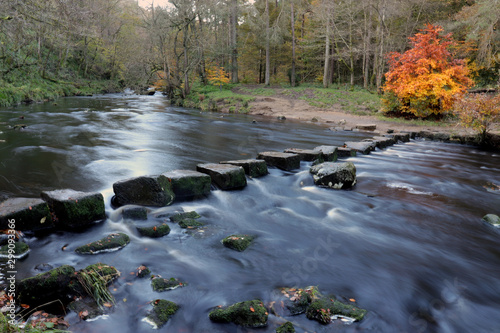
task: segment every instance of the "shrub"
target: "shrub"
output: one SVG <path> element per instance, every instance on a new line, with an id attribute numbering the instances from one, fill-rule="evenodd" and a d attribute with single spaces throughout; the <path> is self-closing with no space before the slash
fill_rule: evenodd
<path id="1" fill-rule="evenodd" d="M 480 143 L 485 143 L 488 135 L 495 123 L 500 122 L 500 94 L 493 95 L 485 94 L 467 94 L 462 98 L 457 100 L 454 105 L 455 114 L 459 117 L 460 122 L 464 127 L 473 129 L 478 135 Z"/>

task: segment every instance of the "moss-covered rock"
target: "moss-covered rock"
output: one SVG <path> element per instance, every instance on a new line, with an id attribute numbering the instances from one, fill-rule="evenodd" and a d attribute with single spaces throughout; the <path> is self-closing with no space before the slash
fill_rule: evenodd
<path id="1" fill-rule="evenodd" d="M 143 265 L 142 265 L 136 269 L 136 276 L 140 278 L 148 277 L 151 275 L 151 271 L 147 266 Z"/>
<path id="2" fill-rule="evenodd" d="M 281 292 L 285 297 L 284 305 L 289 312 L 289 315 L 297 315 L 305 313 L 312 300 L 316 298 L 319 292 L 317 287 L 312 286 L 304 289 L 290 288 L 282 288 Z"/>
<path id="3" fill-rule="evenodd" d="M 209 313 L 210 320 L 219 323 L 233 323 L 245 327 L 263 327 L 267 326 L 268 312 L 263 303 L 259 300 L 253 300 L 251 301 L 247 301 L 234 304 L 226 308 L 218 308 Z"/>
<path id="4" fill-rule="evenodd" d="M 312 320 L 316 320 L 323 324 L 327 324 L 331 322 L 331 317 L 334 315 L 340 315 L 349 317 L 359 321 L 363 319 L 367 311 L 356 306 L 351 304 L 345 304 L 337 300 L 331 298 L 323 297 L 319 299 L 312 302 L 309 306 L 306 313 L 307 318 Z"/>
<path id="5" fill-rule="evenodd" d="M 161 224 L 150 227 L 137 227 L 138 232 L 143 236 L 153 238 L 157 238 L 165 236 L 169 234 L 170 232 L 170 228 L 165 222 Z"/>
<path id="6" fill-rule="evenodd" d="M 170 220 L 173 222 L 178 223 L 185 219 L 197 219 L 201 217 L 196 211 L 192 211 L 188 212 L 185 212 L 173 215 L 174 216 L 170 216 Z"/>
<path id="7" fill-rule="evenodd" d="M 0 258 L 3 257 L 9 257 L 9 254 L 13 255 L 15 259 L 21 259 L 28 255 L 28 254 L 30 250 L 28 244 L 27 244 L 23 242 L 14 242 L 14 243 L 3 245 L 0 249 Z"/>
<path id="8" fill-rule="evenodd" d="M 211 177 L 212 183 L 222 190 L 227 190 L 240 189 L 246 186 L 247 182 L 245 174 L 244 167 L 227 164 L 198 164 L 197 167 L 197 171 L 207 174 Z"/>
<path id="9" fill-rule="evenodd" d="M 152 324 L 154 328 L 159 328 L 166 324 L 171 317 L 179 310 L 179 306 L 173 302 L 166 300 L 162 299 L 158 299 L 151 302 L 153 309 L 147 314 L 146 321 Z"/>
<path id="10" fill-rule="evenodd" d="M 42 199 L 47 202 L 54 217 L 56 227 L 64 229 L 76 229 L 85 227 L 98 221 L 102 221 L 106 218 L 104 200 L 101 193 L 88 193 L 76 191 L 68 189 L 60 190 L 41 192 Z"/>
<path id="11" fill-rule="evenodd" d="M 68 308 L 78 314 L 82 320 L 89 320 L 108 313 L 111 312 L 111 309 L 107 307 L 100 307 L 94 299 L 89 297 L 83 297 L 76 300 L 68 304 Z"/>
<path id="12" fill-rule="evenodd" d="M 204 224 L 194 219 L 187 218 L 182 220 L 178 223 L 181 228 L 187 228 L 191 229 L 203 226 Z"/>
<path id="13" fill-rule="evenodd" d="M 150 206 L 161 207 L 169 205 L 174 201 L 175 197 L 171 182 L 167 177 L 160 175 L 158 176 L 143 176 L 120 181 L 113 184 L 113 190 L 115 195 L 111 202 L 117 206 L 132 204 L 144 206 Z"/>
<path id="14" fill-rule="evenodd" d="M 237 234 L 235 235 L 231 235 L 225 238 L 221 241 L 223 245 L 231 249 L 241 252 L 245 250 L 253 241 L 255 237 L 250 235 Z"/>
<path id="15" fill-rule="evenodd" d="M 102 239 L 79 247 L 75 249 L 75 252 L 79 254 L 96 254 L 104 252 L 110 252 L 118 250 L 126 246 L 130 241 L 129 236 L 123 233 L 114 233 L 107 236 Z"/>
<path id="16" fill-rule="evenodd" d="M 120 276 L 120 272 L 114 267 L 100 262 L 95 264 L 90 265 L 83 269 L 78 272 L 88 272 L 93 271 L 98 273 L 108 284 Z"/>
<path id="17" fill-rule="evenodd" d="M 176 198 L 176 200 L 186 200 L 193 199 L 206 196 L 210 193 L 211 185 L 211 179 L 209 175 L 200 172 L 189 170 L 175 170 L 161 174 L 169 179 L 170 179 Z"/>
<path id="18" fill-rule="evenodd" d="M 296 332 L 294 327 L 292 323 L 291 322 L 287 322 L 283 324 L 276 329 L 276 333 L 294 333 Z"/>
<path id="19" fill-rule="evenodd" d="M 482 219 L 484 222 L 488 223 L 493 226 L 497 228 L 500 228 L 500 218 L 498 215 L 492 214 L 487 214 Z"/>
<path id="20" fill-rule="evenodd" d="M 335 189 L 346 189 L 350 188 L 356 184 L 356 170 L 355 165 L 351 162 L 336 163 L 332 162 L 325 162 L 311 167 L 310 172 L 313 176 L 314 183 L 319 186 L 327 187 Z"/>
<path id="21" fill-rule="evenodd" d="M 122 215 L 124 219 L 137 220 L 147 220 L 148 216 L 148 210 L 144 207 L 133 207 L 129 208 L 124 208 L 122 212 Z"/>
<path id="22" fill-rule="evenodd" d="M 22 231 L 34 231 L 44 229 L 53 228 L 54 224 L 47 203 L 41 199 L 37 198 L 12 198 L 0 203 L 0 229 L 12 229 L 10 225 L 9 221 L 14 221 L 14 229 Z"/>
<path id="23" fill-rule="evenodd" d="M 33 277 L 21 280 L 17 286 L 18 299 L 20 303 L 27 304 L 34 306 L 42 304 L 59 299 L 63 301 L 67 299 L 69 290 L 69 284 L 75 274 L 75 270 L 72 266 L 64 265 L 44 273 L 41 273 Z"/>
<path id="24" fill-rule="evenodd" d="M 186 286 L 186 282 L 182 282 L 179 280 L 173 277 L 169 279 L 163 278 L 159 276 L 157 276 L 152 279 L 151 284 L 154 291 L 161 292 L 175 289 Z"/>

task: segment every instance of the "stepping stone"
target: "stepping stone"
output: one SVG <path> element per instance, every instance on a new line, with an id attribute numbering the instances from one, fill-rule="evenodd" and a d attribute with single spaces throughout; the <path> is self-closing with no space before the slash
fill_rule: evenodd
<path id="1" fill-rule="evenodd" d="M 345 146 L 365 155 L 370 154 L 370 152 L 374 150 L 376 146 L 376 144 L 372 142 L 345 142 Z"/>
<path id="2" fill-rule="evenodd" d="M 409 142 L 410 140 L 410 133 L 405 133 L 401 132 L 403 133 L 387 134 L 383 136 L 386 137 L 392 138 L 397 142 L 401 141 L 402 142 Z M 434 139 L 434 133 L 422 131 L 421 133 L 420 131 L 420 137 L 425 138 Z"/>
<path id="3" fill-rule="evenodd" d="M 377 148 L 382 149 L 383 149 L 394 144 L 395 144 L 396 141 L 392 138 L 386 137 L 374 137 L 371 139 L 366 139 L 362 141 L 367 142 L 373 142 L 375 143 Z"/>
<path id="4" fill-rule="evenodd" d="M 161 207 L 166 206 L 171 204 L 175 198 L 175 195 L 173 190 L 171 181 L 166 177 L 162 175 L 158 176 L 142 176 L 119 181 L 113 184 L 113 190 L 115 194 L 112 200 L 112 203 L 117 206 L 121 206 L 130 204 L 135 205 Z"/>
<path id="5" fill-rule="evenodd" d="M 211 183 L 211 179 L 209 175 L 200 172 L 189 170 L 175 170 L 161 174 L 171 180 L 173 190 L 177 200 L 188 200 L 206 196 L 210 193 Z"/>
<path id="6" fill-rule="evenodd" d="M 229 190 L 244 188 L 247 184 L 244 168 L 240 166 L 238 166 L 227 164 L 199 164 L 197 167 L 197 171 L 207 174 L 211 177 L 213 183 L 222 190 Z"/>
<path id="7" fill-rule="evenodd" d="M 253 178 L 264 176 L 268 174 L 267 164 L 264 160 L 252 159 L 248 159 L 244 160 L 237 160 L 225 161 L 221 161 L 220 164 L 229 164 L 243 167 L 245 171 L 246 175 L 247 175 Z"/>
<path id="8" fill-rule="evenodd" d="M 325 161 L 329 162 L 333 162 L 337 160 L 338 156 L 338 147 L 334 146 L 331 146 L 323 145 L 314 148 L 315 151 L 320 151 L 322 154 L 324 162 Z"/>
<path id="9" fill-rule="evenodd" d="M 102 239 L 79 247 L 75 249 L 75 252 L 79 254 L 97 254 L 105 252 L 111 252 L 119 250 L 126 246 L 130 241 L 129 236 L 123 233 L 113 233 Z"/>
<path id="10" fill-rule="evenodd" d="M 238 234 L 239 235 L 231 235 L 225 238 L 221 241 L 223 245 L 231 249 L 241 252 L 245 250 L 253 241 L 255 236 Z"/>
<path id="11" fill-rule="evenodd" d="M 104 201 L 102 193 L 89 193 L 76 191 L 69 189 L 49 191 L 41 192 L 41 198 L 46 201 L 50 209 L 53 214 L 56 226 L 65 229 L 81 228 L 102 220 L 106 219 Z"/>
<path id="12" fill-rule="evenodd" d="M 262 152 L 258 154 L 257 159 L 261 159 L 265 160 L 267 165 L 276 167 L 283 170 L 288 171 L 300 168 L 300 156 L 297 154 L 286 153 L 276 152 Z"/>
<path id="13" fill-rule="evenodd" d="M 361 131 L 372 131 L 376 130 L 376 125 L 374 124 L 359 124 L 355 127 Z"/>
<path id="14" fill-rule="evenodd" d="M 12 198 L 0 203 L 0 229 L 13 229 L 23 231 L 39 230 L 54 227 L 53 221 L 47 203 L 39 198 Z M 9 225 L 9 220 L 14 221 L 11 228 Z"/>
<path id="15" fill-rule="evenodd" d="M 319 186 L 329 187 L 335 189 L 348 189 L 356 184 L 356 168 L 352 162 L 344 162 L 340 163 L 326 162 L 311 167 L 310 171 L 313 176 L 314 183 Z"/>
<path id="16" fill-rule="evenodd" d="M 338 158 L 350 157 L 354 157 L 357 156 L 357 153 L 355 149 L 344 147 L 338 147 L 337 154 Z"/>
<path id="17" fill-rule="evenodd" d="M 294 148 L 290 148 L 283 151 L 286 153 L 297 154 L 303 162 L 304 161 L 314 161 L 320 159 L 322 156 L 322 152 L 317 150 L 303 149 Z"/>

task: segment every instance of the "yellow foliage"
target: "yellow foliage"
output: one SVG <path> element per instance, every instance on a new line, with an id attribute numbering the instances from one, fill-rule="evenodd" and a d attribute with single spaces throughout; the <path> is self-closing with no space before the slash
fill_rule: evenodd
<path id="1" fill-rule="evenodd" d="M 230 79 L 228 75 L 222 67 L 214 66 L 214 67 L 207 69 L 208 79 L 211 84 L 221 87 L 221 86 L 230 82 Z"/>

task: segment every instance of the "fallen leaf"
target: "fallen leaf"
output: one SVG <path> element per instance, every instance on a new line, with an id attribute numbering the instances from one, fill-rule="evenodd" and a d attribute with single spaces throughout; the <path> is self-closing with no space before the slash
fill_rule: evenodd
<path id="1" fill-rule="evenodd" d="M 351 302 L 355 302 L 357 301 L 353 298 L 349 299 Z"/>
<path id="2" fill-rule="evenodd" d="M 89 314 L 90 313 L 86 310 L 84 311 L 80 311 L 79 313 L 79 317 L 82 319 L 86 318 Z"/>
<path id="3" fill-rule="evenodd" d="M 256 312 L 255 311 L 253 307 L 250 307 L 250 311 L 252 312 Z"/>
<path id="4" fill-rule="evenodd" d="M 111 303 L 107 302 L 106 301 L 103 305 L 108 308 L 111 308 L 113 305 Z"/>
<path id="5" fill-rule="evenodd" d="M 41 224 L 45 223 L 46 219 L 46 216 L 44 216 L 40 221 Z"/>
<path id="6" fill-rule="evenodd" d="M 31 308 L 30 307 L 30 306 L 26 304 L 20 304 L 21 307 L 25 309 Z"/>
<path id="7" fill-rule="evenodd" d="M 125 298 L 123 298 L 123 302 L 127 302 L 127 299 Z"/>
<path id="8" fill-rule="evenodd" d="M 153 228 L 154 233 L 155 232 L 157 231 L 157 227 L 155 225 Z"/>
<path id="9" fill-rule="evenodd" d="M 33 207 L 29 206 L 29 210 L 32 210 L 32 208 Z"/>

